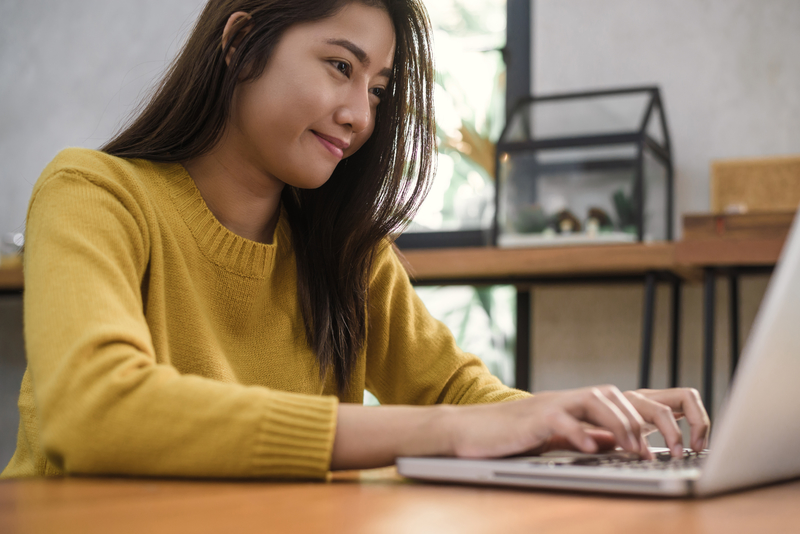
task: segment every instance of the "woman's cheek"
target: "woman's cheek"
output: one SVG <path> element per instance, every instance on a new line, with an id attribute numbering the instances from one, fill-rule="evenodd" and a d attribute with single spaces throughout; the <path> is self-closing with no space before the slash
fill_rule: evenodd
<path id="1" fill-rule="evenodd" d="M 346 158 L 352 155 L 356 152 L 368 141 L 372 134 L 374 130 L 374 125 L 369 128 L 368 131 L 360 133 L 345 153 L 344 157 Z"/>

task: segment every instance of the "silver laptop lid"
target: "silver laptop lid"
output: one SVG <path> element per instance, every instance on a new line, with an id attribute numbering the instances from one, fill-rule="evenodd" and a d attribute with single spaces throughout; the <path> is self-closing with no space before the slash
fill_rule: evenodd
<path id="1" fill-rule="evenodd" d="M 711 446 L 712 451 L 696 489 L 698 494 L 708 494 L 800 476 L 800 215 L 796 215 L 777 266 L 772 276 L 749 337 L 726 400 L 712 433 Z"/>

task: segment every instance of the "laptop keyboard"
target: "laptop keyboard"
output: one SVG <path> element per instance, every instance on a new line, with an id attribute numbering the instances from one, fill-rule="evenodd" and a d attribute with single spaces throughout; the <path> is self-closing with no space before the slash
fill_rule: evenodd
<path id="1" fill-rule="evenodd" d="M 650 470 L 666 470 L 695 469 L 701 467 L 708 453 L 708 449 L 698 453 L 689 449 L 685 449 L 683 458 L 673 458 L 669 451 L 653 452 L 653 460 L 643 460 L 637 455 L 621 451 L 617 451 L 605 454 L 585 454 L 575 453 L 561 456 L 554 452 L 537 457 L 519 458 L 530 463 L 543 464 L 553 467 L 564 465 L 594 467 L 605 467 L 625 469 Z"/>
<path id="2" fill-rule="evenodd" d="M 683 458 L 673 458 L 668 451 L 655 453 L 653 460 L 644 460 L 637 457 L 632 457 L 625 455 L 618 455 L 614 454 L 606 456 L 597 456 L 582 458 L 576 458 L 569 464 L 577 466 L 592 466 L 615 467 L 629 469 L 658 470 L 697 468 L 701 467 L 708 452 L 707 450 L 698 453 L 690 450 L 685 450 Z"/>

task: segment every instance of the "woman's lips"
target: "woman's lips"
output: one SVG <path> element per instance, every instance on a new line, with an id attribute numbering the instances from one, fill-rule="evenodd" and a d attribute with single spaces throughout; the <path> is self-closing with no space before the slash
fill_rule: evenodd
<path id="1" fill-rule="evenodd" d="M 331 153 L 339 159 L 342 159 L 344 155 L 344 151 L 349 147 L 349 143 L 343 141 L 334 137 L 327 136 L 318 132 L 311 130 L 323 146 L 328 149 Z"/>

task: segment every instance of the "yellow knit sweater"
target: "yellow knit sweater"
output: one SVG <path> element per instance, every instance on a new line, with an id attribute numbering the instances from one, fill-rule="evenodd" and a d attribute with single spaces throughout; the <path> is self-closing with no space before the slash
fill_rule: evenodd
<path id="1" fill-rule="evenodd" d="M 366 388 L 385 404 L 469 403 L 502 401 L 527 395 L 503 386 L 476 357 L 459 351 L 446 327 L 429 316 L 390 246 L 382 246 L 372 273 L 367 344 L 355 368 L 351 388 L 337 400 L 333 379 L 321 380 L 315 357 L 307 344 L 296 294 L 296 272 L 287 223 L 281 218 L 271 246 L 249 241 L 225 229 L 211 213 L 182 165 L 118 159 L 92 150 L 70 149 L 60 153 L 44 171 L 34 189 L 28 213 L 25 265 L 24 323 L 28 363 L 19 398 L 20 422 L 16 452 L 1 477 L 60 475 L 68 473 L 206 477 L 324 477 L 329 468 L 338 402 L 360 402 Z"/>

